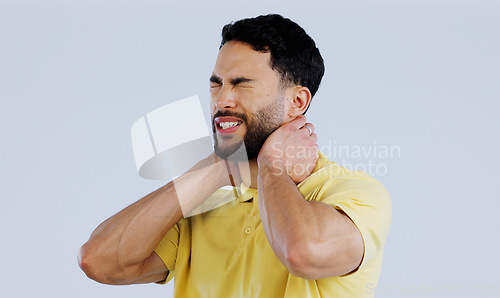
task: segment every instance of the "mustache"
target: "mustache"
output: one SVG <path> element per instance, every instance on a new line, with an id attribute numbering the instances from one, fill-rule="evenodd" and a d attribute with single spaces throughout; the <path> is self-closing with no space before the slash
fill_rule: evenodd
<path id="1" fill-rule="evenodd" d="M 212 117 L 212 124 L 216 123 L 215 122 L 215 118 L 220 117 L 226 116 L 230 116 L 238 118 L 242 120 L 246 123 L 247 123 L 247 116 L 244 114 L 228 111 L 217 111 Z"/>

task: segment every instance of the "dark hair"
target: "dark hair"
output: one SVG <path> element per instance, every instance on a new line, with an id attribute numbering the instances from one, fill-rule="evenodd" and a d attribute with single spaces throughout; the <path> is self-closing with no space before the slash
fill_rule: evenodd
<path id="1" fill-rule="evenodd" d="M 280 74 L 282 83 L 286 85 L 291 83 L 302 86 L 307 87 L 314 96 L 319 86 L 324 73 L 324 62 L 322 57 L 312 38 L 297 24 L 289 19 L 276 14 L 270 14 L 251 18 L 244 19 L 225 25 L 222 30 L 222 40 L 219 49 L 226 43 L 233 40 L 247 43 L 253 46 L 254 50 L 264 52 L 270 52 L 271 58 L 271 68 L 278 71 Z"/>

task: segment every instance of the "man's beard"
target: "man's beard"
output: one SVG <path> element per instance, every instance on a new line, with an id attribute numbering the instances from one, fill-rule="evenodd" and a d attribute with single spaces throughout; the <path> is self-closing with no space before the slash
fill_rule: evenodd
<path id="1" fill-rule="evenodd" d="M 277 98 L 275 102 L 272 103 L 268 106 L 258 111 L 253 116 L 253 118 L 249 123 L 247 115 L 228 111 L 219 111 L 212 116 L 212 127 L 214 135 L 214 147 L 216 155 L 222 159 L 239 160 L 249 160 L 257 157 L 264 143 L 271 133 L 272 133 L 283 124 L 282 114 L 283 115 L 283 98 Z M 217 133 L 216 134 L 217 129 L 214 118 L 222 116 L 232 116 L 241 119 L 246 125 L 246 132 L 242 140 L 233 145 L 222 148 L 219 145 Z M 235 137 L 239 136 L 231 136 Z"/>

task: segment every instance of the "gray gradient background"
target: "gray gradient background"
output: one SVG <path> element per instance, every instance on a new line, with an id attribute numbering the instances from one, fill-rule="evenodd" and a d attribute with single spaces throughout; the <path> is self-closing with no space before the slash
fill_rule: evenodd
<path id="1" fill-rule="evenodd" d="M 389 173 L 379 177 L 392 196 L 393 220 L 387 244 L 378 297 L 423 297 L 434 296 L 477 297 L 471 291 L 490 289 L 483 297 L 500 297 L 498 274 L 500 184 L 498 128 L 500 49 L 500 1 L 335 1 L 329 2 L 307 1 L 296 4 L 285 1 L 211 1 L 198 3 L 190 1 L 39 1 L 0 0 L 0 181 L 1 185 L 0 218 L 0 297 L 171 297 L 172 286 L 144 285 L 120 287 L 101 285 L 87 279 L 77 266 L 76 255 L 79 247 L 99 223 L 122 208 L 160 186 L 162 182 L 142 180 L 136 172 L 130 138 L 130 126 L 141 116 L 171 101 L 198 94 L 208 108 L 208 79 L 217 55 L 221 27 L 232 20 L 272 12 L 282 13 L 300 23 L 316 41 L 326 61 L 326 76 L 308 114 L 309 120 L 315 124 L 321 146 L 333 142 L 346 146 L 400 145 L 402 155 L 376 161 L 386 164 Z M 363 163 L 367 160 L 352 158 L 346 162 Z M 184 125 L 190 125 L 188 110 Z"/>

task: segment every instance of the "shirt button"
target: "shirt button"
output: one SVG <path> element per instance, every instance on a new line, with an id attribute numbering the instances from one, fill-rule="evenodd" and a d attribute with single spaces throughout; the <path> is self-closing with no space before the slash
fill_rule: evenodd
<path id="1" fill-rule="evenodd" d="M 258 214 L 258 210 L 254 210 L 253 213 L 254 217 L 255 216 Z"/>
<path id="2" fill-rule="evenodd" d="M 249 235 L 252 231 L 252 229 L 248 227 L 248 229 L 247 227 L 244 231 L 245 234 Z"/>

